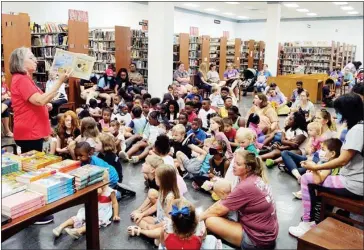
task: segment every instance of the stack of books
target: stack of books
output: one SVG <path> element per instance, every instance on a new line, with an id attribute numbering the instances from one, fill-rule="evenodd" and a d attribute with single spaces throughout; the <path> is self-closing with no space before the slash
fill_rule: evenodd
<path id="1" fill-rule="evenodd" d="M 2 158 L 1 169 L 1 175 L 5 175 L 11 173 L 16 172 L 20 170 L 21 170 L 21 166 L 18 161 L 13 161 L 7 158 Z"/>
<path id="2" fill-rule="evenodd" d="M 26 184 L 30 184 L 30 183 L 35 181 L 49 176 L 56 173 L 56 170 L 51 169 L 47 168 L 43 168 L 36 171 L 25 172 L 22 174 L 17 176 L 15 179 L 17 182 Z"/>
<path id="3" fill-rule="evenodd" d="M 75 177 L 67 174 L 61 173 L 57 173 L 45 178 L 37 180 L 38 181 L 31 182 L 28 189 L 42 194 L 45 196 L 45 202 L 48 204 L 52 202 L 56 201 L 65 197 L 71 195 L 75 192 Z"/>
<path id="4" fill-rule="evenodd" d="M 23 163 L 22 169 L 25 171 L 35 171 L 41 168 L 43 168 L 51 164 L 62 161 L 62 158 L 58 156 L 52 155 L 44 155 L 40 157 L 35 157 L 25 161 Z"/>
<path id="5" fill-rule="evenodd" d="M 29 191 L 27 190 L 28 191 L 23 191 L 9 196 L 3 199 L 2 200 L 2 209 L 1 213 L 6 216 L 10 217 L 13 219 L 33 211 L 45 205 L 44 195 L 41 194 L 36 192 Z"/>
<path id="6" fill-rule="evenodd" d="M 76 161 L 67 159 L 60 162 L 59 162 L 52 164 L 46 167 L 53 170 L 55 170 L 58 172 L 66 173 L 75 169 L 79 167 L 80 167 L 81 163 L 80 161 Z"/>
<path id="7" fill-rule="evenodd" d="M 2 194 L 2 198 L 4 198 L 15 193 L 25 190 L 27 186 L 25 184 L 17 182 L 16 179 L 16 177 L 25 173 L 26 172 L 20 171 L 16 172 L 14 172 L 10 174 L 4 175 L 3 175 L 1 179 L 2 181 L 2 189 L 1 187 Z"/>
<path id="8" fill-rule="evenodd" d="M 90 185 L 94 184 L 103 180 L 103 174 L 105 169 L 92 165 L 86 165 L 69 172 L 67 173 L 75 177 L 75 184 L 76 190 L 79 190 L 84 188 Z"/>

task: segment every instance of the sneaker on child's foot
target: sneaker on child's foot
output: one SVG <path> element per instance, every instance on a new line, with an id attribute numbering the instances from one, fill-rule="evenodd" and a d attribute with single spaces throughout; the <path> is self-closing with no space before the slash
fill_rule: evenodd
<path id="1" fill-rule="evenodd" d="M 275 164 L 274 160 L 270 159 L 268 159 L 265 161 L 267 168 L 272 168 Z"/>
<path id="2" fill-rule="evenodd" d="M 81 234 L 76 230 L 78 229 L 70 228 L 66 228 L 65 230 L 67 234 L 69 234 L 71 237 L 75 239 L 79 239 L 81 236 Z"/>
<path id="3" fill-rule="evenodd" d="M 126 152 L 122 151 L 120 151 L 119 156 L 120 159 L 124 161 L 129 161 L 130 160 Z"/>
<path id="4" fill-rule="evenodd" d="M 199 190 L 200 188 L 197 183 L 193 181 L 192 183 L 192 187 L 196 190 Z"/>
<path id="5" fill-rule="evenodd" d="M 295 197 L 296 198 L 300 200 L 302 200 L 302 195 L 301 191 L 296 191 L 298 192 L 292 192 L 292 193 Z"/>
<path id="6" fill-rule="evenodd" d="M 132 157 L 130 161 L 135 164 L 139 162 L 139 157 L 137 156 L 132 156 Z"/>
<path id="7" fill-rule="evenodd" d="M 49 216 L 44 217 L 33 224 L 40 225 L 48 224 L 52 222 L 53 222 L 54 218 L 54 216 L 53 215 L 49 215 Z"/>
<path id="8" fill-rule="evenodd" d="M 57 237 L 59 237 L 62 233 L 63 231 L 64 230 L 59 227 L 53 229 L 53 234 Z"/>
<path id="9" fill-rule="evenodd" d="M 316 225 L 317 224 L 313 221 L 314 222 L 300 222 L 298 226 L 296 227 L 289 227 L 289 233 L 293 236 L 298 238 L 302 236 L 311 229 L 311 227 Z"/>

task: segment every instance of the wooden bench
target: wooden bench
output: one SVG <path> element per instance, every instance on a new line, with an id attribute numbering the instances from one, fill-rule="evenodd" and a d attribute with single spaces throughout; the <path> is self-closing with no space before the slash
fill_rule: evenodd
<path id="1" fill-rule="evenodd" d="M 315 227 L 314 227 L 301 237 L 299 239 L 298 237 L 297 250 L 307 250 L 340 249 L 363 249 L 363 231 L 335 219 L 328 217 L 324 221 L 320 223 Z"/>
<path id="2" fill-rule="evenodd" d="M 320 221 L 322 221 L 328 216 L 339 219 L 340 220 L 350 224 L 358 224 L 364 227 L 364 223 L 361 221 L 357 221 L 350 218 L 347 218 L 338 214 L 327 211 L 327 205 L 329 205 L 337 207 L 345 210 L 351 213 L 357 214 L 363 216 L 364 216 L 364 200 L 354 200 L 349 198 L 341 197 L 336 195 L 321 191 L 319 191 L 317 195 L 322 198 L 321 199 L 321 204 Z"/>

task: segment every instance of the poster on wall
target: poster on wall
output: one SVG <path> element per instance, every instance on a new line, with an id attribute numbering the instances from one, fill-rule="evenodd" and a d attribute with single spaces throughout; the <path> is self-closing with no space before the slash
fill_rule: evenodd
<path id="1" fill-rule="evenodd" d="M 51 71 L 58 72 L 67 71 L 65 70 L 72 69 L 73 71 L 71 76 L 77 78 L 88 80 L 90 78 L 95 61 L 95 58 L 87 55 L 86 54 L 76 53 L 71 52 L 60 49 L 56 49 L 56 53 L 53 62 L 52 66 Z"/>
<path id="2" fill-rule="evenodd" d="M 190 27 L 190 36 L 199 36 L 199 31 L 198 27 Z"/>
<path id="3" fill-rule="evenodd" d="M 69 9 L 69 13 L 68 11 L 69 16 L 69 20 L 84 22 L 88 22 L 88 13 L 87 11 L 83 11 L 77 10 Z"/>
<path id="4" fill-rule="evenodd" d="M 143 24 L 142 27 L 142 31 L 143 31 L 147 32 L 148 30 L 148 20 L 142 20 Z"/>
<path id="5" fill-rule="evenodd" d="M 225 38 L 229 39 L 229 31 L 223 31 L 223 37 L 227 37 Z"/>

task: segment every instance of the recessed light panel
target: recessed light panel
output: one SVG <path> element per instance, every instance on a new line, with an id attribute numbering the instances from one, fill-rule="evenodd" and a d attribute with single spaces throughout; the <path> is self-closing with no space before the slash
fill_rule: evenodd
<path id="1" fill-rule="evenodd" d="M 235 14 L 228 12 L 222 14 L 232 16 Z"/>
<path id="2" fill-rule="evenodd" d="M 354 15 L 359 14 L 359 12 L 355 11 L 350 11 L 346 13 L 349 13 L 347 14 Z"/>
<path id="3" fill-rule="evenodd" d="M 333 4 L 338 5 L 346 5 L 349 3 L 345 2 L 333 2 Z"/>
<path id="4" fill-rule="evenodd" d="M 301 12 L 309 12 L 309 10 L 307 9 L 296 9 L 296 11 Z"/>
<path id="5" fill-rule="evenodd" d="M 289 8 L 297 8 L 300 6 L 294 3 L 286 3 L 283 5 Z"/>
<path id="6" fill-rule="evenodd" d="M 184 6 L 191 7 L 199 7 L 199 5 L 198 4 L 190 3 L 185 3 Z"/>
<path id="7" fill-rule="evenodd" d="M 350 6 L 342 6 L 341 9 L 344 10 L 353 10 L 354 8 Z"/>
<path id="8" fill-rule="evenodd" d="M 249 17 L 245 16 L 237 16 L 237 18 L 242 19 L 249 19 Z"/>
<path id="9" fill-rule="evenodd" d="M 241 4 L 239 2 L 225 2 L 225 3 L 234 5 Z"/>
<path id="10" fill-rule="evenodd" d="M 205 10 L 205 11 L 214 12 L 218 12 L 218 10 L 213 8 L 208 8 L 206 9 Z"/>
<path id="11" fill-rule="evenodd" d="M 306 13 L 306 15 L 311 16 L 317 16 L 317 14 L 315 13 Z"/>

